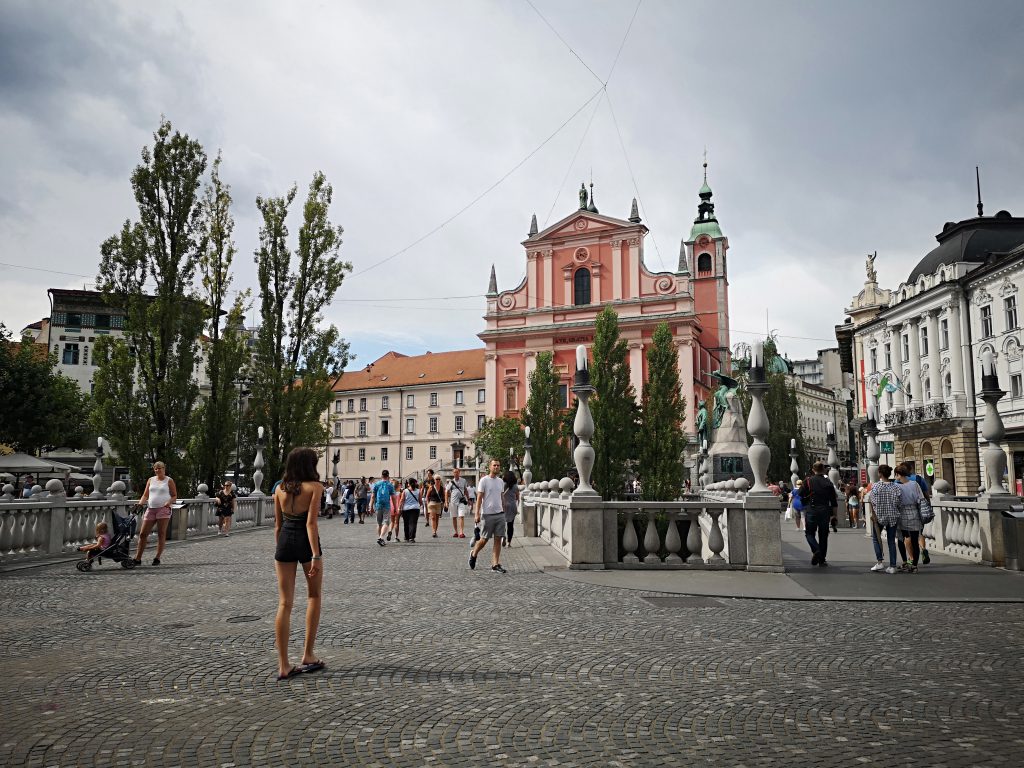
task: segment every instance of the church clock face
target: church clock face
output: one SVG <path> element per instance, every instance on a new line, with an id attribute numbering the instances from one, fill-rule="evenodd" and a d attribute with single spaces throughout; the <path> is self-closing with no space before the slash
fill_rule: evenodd
<path id="1" fill-rule="evenodd" d="M 710 244 L 710 238 L 706 235 L 702 235 L 698 240 L 698 245 L 702 246 L 706 246 Z"/>
<path id="2" fill-rule="evenodd" d="M 576 230 L 582 231 L 587 229 L 588 223 L 586 219 L 581 218 L 575 222 L 574 226 Z"/>

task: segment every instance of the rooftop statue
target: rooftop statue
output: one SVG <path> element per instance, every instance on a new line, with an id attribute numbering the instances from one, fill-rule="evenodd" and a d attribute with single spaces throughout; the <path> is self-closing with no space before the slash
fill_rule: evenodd
<path id="1" fill-rule="evenodd" d="M 877 251 L 867 255 L 865 264 L 866 268 L 867 279 L 869 283 L 877 283 L 877 273 L 874 267 L 874 263 L 877 257 Z"/>
<path id="2" fill-rule="evenodd" d="M 588 195 L 585 183 L 581 183 L 581 188 L 579 192 L 579 200 L 580 204 L 579 206 L 580 210 L 584 210 L 588 208 Z"/>

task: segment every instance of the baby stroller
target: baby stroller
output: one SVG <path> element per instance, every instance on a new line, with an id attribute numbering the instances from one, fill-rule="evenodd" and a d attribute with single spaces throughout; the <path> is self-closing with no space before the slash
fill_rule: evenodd
<path id="1" fill-rule="evenodd" d="M 90 553 L 91 557 L 76 563 L 76 568 L 81 572 L 89 572 L 92 568 L 93 562 L 102 563 L 102 558 L 107 557 L 119 563 L 123 569 L 132 569 L 136 566 L 130 551 L 130 543 L 136 532 L 138 515 L 141 507 L 136 506 L 131 508 L 127 517 L 121 517 L 114 511 L 113 516 L 113 533 L 110 543 L 106 548 Z"/>

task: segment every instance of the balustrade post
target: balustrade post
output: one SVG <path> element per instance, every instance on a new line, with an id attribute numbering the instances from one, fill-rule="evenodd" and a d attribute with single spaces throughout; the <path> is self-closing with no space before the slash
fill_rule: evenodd
<path id="1" fill-rule="evenodd" d="M 262 471 L 264 464 L 263 450 L 265 441 L 264 436 L 264 427 L 260 426 L 258 430 L 257 451 L 253 466 L 254 470 L 252 475 L 253 487 L 252 491 L 250 495 L 257 496 L 262 496 L 264 495 L 261 489 L 264 475 Z M 334 474 L 335 482 L 337 479 L 337 459 L 334 465 Z"/>
<path id="2" fill-rule="evenodd" d="M 681 564 L 683 561 L 679 554 L 682 544 L 677 524 L 678 514 L 676 510 L 667 510 L 666 514 L 668 521 L 668 526 L 665 544 L 667 552 L 665 562 L 669 564 Z"/>
<path id="3" fill-rule="evenodd" d="M 2 495 L 0 495 L 0 503 L 5 502 L 14 502 L 14 486 L 9 483 L 2 486 Z"/>
<path id="4" fill-rule="evenodd" d="M 988 444 L 984 451 L 985 475 L 985 492 L 980 496 L 977 524 L 982 564 L 1003 566 L 1005 555 L 1002 527 L 1002 511 L 1009 509 L 1011 501 L 1016 499 L 1001 483 L 1006 469 L 1007 460 L 1002 441 L 1005 435 L 1005 428 L 997 407 L 997 402 L 1006 395 L 1000 386 L 994 363 L 993 353 L 987 349 L 982 355 L 982 386 L 979 397 L 986 403 L 986 412 L 981 431 Z"/>
<path id="5" fill-rule="evenodd" d="M 687 512 L 689 519 L 689 527 L 686 539 L 686 545 L 687 553 L 682 559 L 687 562 L 690 557 L 696 555 L 698 560 L 702 560 L 703 545 L 702 542 L 702 531 L 700 525 L 700 511 L 696 510 L 691 510 Z"/>
<path id="6" fill-rule="evenodd" d="M 47 500 L 50 504 L 48 526 L 44 529 L 42 543 L 47 554 L 58 554 L 62 552 L 65 529 L 66 506 L 67 500 L 63 483 L 57 479 L 52 479 L 47 482 L 46 487 L 48 494 Z"/>
<path id="7" fill-rule="evenodd" d="M 878 431 L 877 422 L 877 409 L 874 402 L 868 402 L 868 417 L 864 428 L 867 438 L 866 452 L 868 481 L 873 487 L 878 481 L 879 476 L 878 467 L 878 462 L 880 455 L 880 450 L 877 440 Z M 862 515 L 865 525 L 865 537 L 871 538 L 873 527 L 871 520 L 871 504 L 869 495 L 865 495 L 862 504 Z"/>
<path id="8" fill-rule="evenodd" d="M 647 509 L 647 522 L 644 540 L 644 546 L 646 554 L 643 561 L 647 564 L 657 564 L 662 561 L 659 554 L 661 546 L 660 536 L 657 530 L 656 521 L 656 511 L 652 508 Z"/>
<path id="9" fill-rule="evenodd" d="M 625 523 L 622 542 L 624 553 L 622 563 L 635 565 L 639 563 L 639 557 L 635 554 L 638 547 L 638 538 L 634 520 L 635 518 L 635 510 L 630 509 L 625 511 Z"/>
<path id="10" fill-rule="evenodd" d="M 103 457 L 104 453 L 103 444 L 103 436 L 97 438 L 96 458 L 93 469 L 94 473 L 93 478 L 93 490 L 89 497 L 95 499 L 104 499 L 105 495 L 102 490 L 102 485 Z"/>
<path id="11" fill-rule="evenodd" d="M 747 386 L 752 398 L 747 425 L 748 433 L 753 437 L 753 443 L 747 451 L 754 478 L 754 486 L 743 500 L 745 524 L 746 557 L 747 571 L 783 571 L 781 532 L 778 500 L 764 482 L 770 462 L 771 452 L 765 441 L 771 426 L 762 401 L 768 388 L 763 356 L 763 346 L 761 342 L 754 342 L 749 382 Z"/>
<path id="12" fill-rule="evenodd" d="M 708 561 L 709 564 L 719 565 L 725 564 L 725 560 L 722 556 L 725 547 L 725 543 L 719 523 L 719 518 L 722 513 L 721 509 L 712 508 L 708 510 L 710 521 L 708 541 L 708 547 L 712 554 Z"/>

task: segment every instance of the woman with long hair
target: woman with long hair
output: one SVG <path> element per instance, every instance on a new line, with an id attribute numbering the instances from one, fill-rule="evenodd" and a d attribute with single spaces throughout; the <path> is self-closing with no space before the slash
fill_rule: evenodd
<path id="1" fill-rule="evenodd" d="M 292 450 L 287 457 L 283 479 L 274 494 L 275 532 L 276 549 L 275 564 L 279 589 L 279 602 L 275 625 L 275 635 L 279 661 L 278 680 L 287 680 L 300 673 L 317 671 L 325 667 L 325 663 L 314 656 L 313 651 L 321 613 L 322 553 L 318 530 L 318 514 L 324 487 L 320 481 L 317 469 L 318 457 L 314 449 L 300 447 Z M 298 666 L 291 666 L 288 656 L 291 614 L 294 598 L 297 564 L 301 564 L 306 578 L 308 596 L 305 627 L 306 633 L 302 659 Z"/>
<path id="2" fill-rule="evenodd" d="M 400 502 L 405 541 L 411 543 L 415 543 L 420 507 L 418 483 L 414 478 L 409 478 L 406 482 L 406 486 L 402 493 Z"/>
<path id="3" fill-rule="evenodd" d="M 426 500 L 428 522 L 431 528 L 433 538 L 437 538 L 437 533 L 445 496 L 442 480 L 440 474 L 434 477 L 433 482 L 429 488 L 427 488 L 425 496 Z"/>
<path id="4" fill-rule="evenodd" d="M 510 469 L 503 474 L 504 489 L 502 493 L 502 505 L 506 522 L 506 527 L 505 546 L 510 546 L 514 535 L 514 522 L 518 510 L 519 492 L 517 478 L 514 472 Z"/>
<path id="5" fill-rule="evenodd" d="M 168 530 L 172 515 L 172 507 L 177 501 L 176 486 L 173 479 L 166 475 L 166 465 L 160 460 L 153 464 L 154 476 L 148 480 L 138 505 L 146 507 L 134 561 L 135 565 L 140 565 L 153 527 L 157 526 L 158 536 L 157 552 L 152 562 L 153 566 L 159 566 L 165 546 Z"/>

